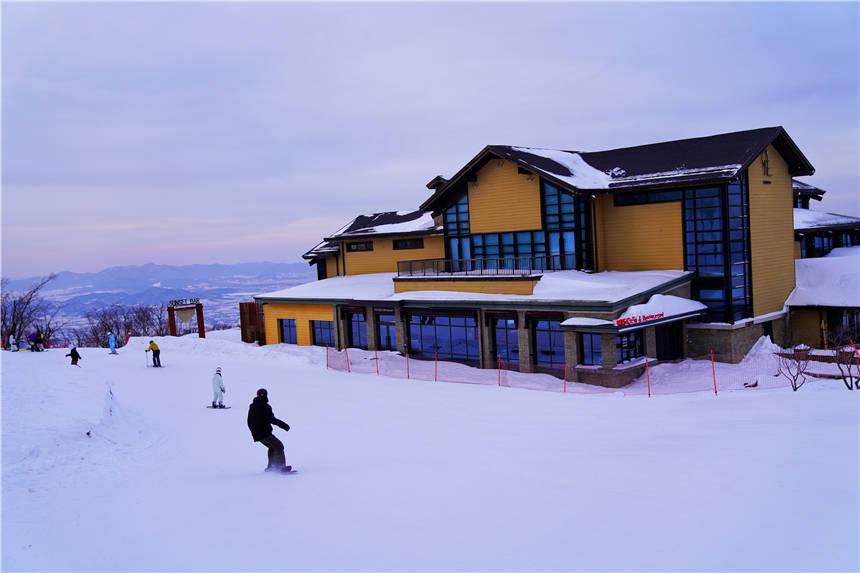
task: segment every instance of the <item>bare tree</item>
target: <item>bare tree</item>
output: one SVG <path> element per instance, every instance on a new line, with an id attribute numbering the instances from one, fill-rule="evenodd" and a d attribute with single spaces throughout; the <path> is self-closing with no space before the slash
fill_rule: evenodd
<path id="1" fill-rule="evenodd" d="M 800 346 L 795 348 L 791 354 L 783 353 L 778 353 L 778 374 L 783 376 L 789 380 L 793 391 L 797 391 L 806 381 L 806 372 L 808 368 L 809 360 L 809 348 Z"/>
<path id="2" fill-rule="evenodd" d="M 835 328 L 829 330 L 827 336 L 828 346 L 835 350 L 835 363 L 840 373 L 841 378 L 848 389 L 860 389 L 860 359 L 857 355 L 851 338 L 855 335 L 847 325 L 842 324 Z"/>
<path id="3" fill-rule="evenodd" d="M 90 347 L 107 347 L 109 334 L 113 332 L 121 344 L 127 336 L 166 336 L 169 332 L 165 306 L 151 306 L 142 304 L 130 307 L 115 305 L 105 308 L 90 311 L 86 314 L 87 326 L 74 330 L 74 336 L 79 346 Z"/>
<path id="4" fill-rule="evenodd" d="M 0 298 L 0 332 L 5 340 L 14 335 L 18 339 L 24 336 L 26 331 L 37 328 L 36 321 L 44 318 L 51 312 L 49 304 L 41 298 L 40 293 L 44 286 L 55 279 L 57 275 L 53 273 L 41 279 L 28 290 L 21 292 L 13 292 L 8 289 L 9 279 L 1 279 L 0 286 L 1 293 Z"/>

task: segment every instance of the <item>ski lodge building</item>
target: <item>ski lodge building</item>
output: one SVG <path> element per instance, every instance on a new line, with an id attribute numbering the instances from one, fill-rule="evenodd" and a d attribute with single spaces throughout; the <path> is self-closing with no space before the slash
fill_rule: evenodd
<path id="1" fill-rule="evenodd" d="M 431 195 L 415 211 L 360 215 L 302 256 L 318 269 L 318 281 L 254 297 L 258 307 L 262 307 L 266 342 L 397 351 L 414 357 L 456 361 L 486 367 L 548 372 L 575 381 L 614 387 L 623 386 L 643 373 L 645 357 L 658 361 L 711 355 L 722 361 L 738 362 L 761 335 L 770 335 L 782 347 L 793 343 L 787 299 L 795 288 L 795 258 L 811 250 L 804 245 L 809 229 L 796 230 L 796 200 L 815 196 L 814 189 L 798 189 L 791 178 L 815 173 L 811 164 L 781 126 L 597 152 L 583 152 L 494 145 L 486 146 L 449 179 L 437 175 L 427 185 Z"/>

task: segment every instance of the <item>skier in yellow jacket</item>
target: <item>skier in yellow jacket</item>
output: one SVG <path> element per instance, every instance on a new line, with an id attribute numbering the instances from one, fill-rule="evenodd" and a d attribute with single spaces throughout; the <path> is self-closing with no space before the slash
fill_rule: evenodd
<path id="1" fill-rule="evenodd" d="M 153 358 L 153 367 L 161 367 L 160 356 L 160 351 L 158 346 L 151 339 L 149 342 L 149 347 L 144 351 L 148 353 L 151 349 L 153 353 L 152 360 Z"/>

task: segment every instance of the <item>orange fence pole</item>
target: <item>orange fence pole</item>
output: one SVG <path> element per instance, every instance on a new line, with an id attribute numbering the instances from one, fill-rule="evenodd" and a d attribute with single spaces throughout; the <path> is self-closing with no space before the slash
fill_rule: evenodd
<path id="1" fill-rule="evenodd" d="M 349 374 L 351 372 L 348 354 L 348 349 L 349 348 L 345 347 L 345 351 L 347 366 L 347 370 Z"/>
<path id="2" fill-rule="evenodd" d="M 650 397 L 651 396 L 650 387 L 650 373 L 648 363 L 648 358 L 646 353 L 645 357 L 646 363 L 646 373 L 648 392 L 648 396 Z"/>
<path id="3" fill-rule="evenodd" d="M 567 372 L 567 360 L 565 357 L 564 372 L 564 387 L 563 392 L 567 393 L 566 392 Z"/>
<path id="4" fill-rule="evenodd" d="M 329 348 L 327 344 L 326 346 L 326 369 L 330 368 L 329 367 Z"/>
<path id="5" fill-rule="evenodd" d="M 377 375 L 379 375 L 379 366 L 378 351 L 375 350 L 376 371 Z"/>
<path id="6" fill-rule="evenodd" d="M 438 381 L 438 351 L 437 351 L 435 352 L 434 353 L 434 381 Z"/>
<path id="7" fill-rule="evenodd" d="M 715 372 L 715 368 L 713 355 L 713 351 L 711 348 L 710 353 L 712 365 L 712 368 L 714 383 L 715 397 L 717 394 L 717 386 Z"/>
<path id="8" fill-rule="evenodd" d="M 410 377 L 409 368 L 409 357 L 407 352 L 406 357 L 407 375 L 407 379 L 411 378 Z"/>
<path id="9" fill-rule="evenodd" d="M 496 356 L 498 356 L 498 384 L 500 388 L 501 386 L 501 367 L 500 363 L 501 363 L 500 357 L 500 353 Z"/>

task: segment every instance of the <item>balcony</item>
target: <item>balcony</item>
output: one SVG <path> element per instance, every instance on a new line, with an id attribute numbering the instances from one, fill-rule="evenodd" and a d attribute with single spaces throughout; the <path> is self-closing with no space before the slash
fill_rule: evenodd
<path id="1" fill-rule="evenodd" d="M 463 277 L 467 276 L 510 277 L 539 275 L 548 272 L 571 269 L 576 269 L 576 254 L 568 254 L 564 255 L 546 255 L 523 257 L 481 258 L 469 259 L 433 259 L 402 261 L 397 262 L 397 277 Z"/>

